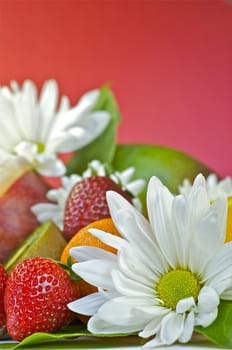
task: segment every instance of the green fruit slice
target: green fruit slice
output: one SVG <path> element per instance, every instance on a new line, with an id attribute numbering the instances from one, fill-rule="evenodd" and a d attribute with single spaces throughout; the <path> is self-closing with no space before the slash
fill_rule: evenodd
<path id="1" fill-rule="evenodd" d="M 59 260 L 62 252 L 64 248 L 67 243 L 62 233 L 54 223 L 50 221 L 43 224 L 34 230 L 28 237 L 17 249 L 9 258 L 5 263 L 4 266 L 9 273 L 15 265 L 19 262 L 27 258 L 38 256 Z"/>
<path id="2" fill-rule="evenodd" d="M 141 178 L 145 180 L 147 185 L 149 180 L 153 175 L 157 176 L 170 191 L 174 193 L 178 193 L 178 186 L 182 184 L 183 180 L 187 177 L 191 182 L 199 172 L 206 176 L 213 171 L 206 165 L 191 156 L 187 154 L 170 148 L 153 145 L 146 145 L 134 144 L 122 145 L 117 145 L 115 156 L 113 162 L 113 166 L 115 170 L 123 170 L 131 166 L 135 168 L 134 178 Z M 146 211 L 145 207 L 146 195 L 146 187 L 140 195 L 144 210 Z"/>

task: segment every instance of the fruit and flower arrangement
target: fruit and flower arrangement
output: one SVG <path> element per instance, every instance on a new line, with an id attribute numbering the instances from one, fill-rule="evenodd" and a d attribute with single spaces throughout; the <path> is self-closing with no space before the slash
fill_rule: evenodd
<path id="1" fill-rule="evenodd" d="M 21 86 L 15 80 L 8 86 L 0 86 L 0 246 L 0 349 L 15 349 L 39 347 L 54 348 L 56 342 L 65 341 L 65 348 L 77 348 L 90 343 L 107 346 L 124 345 L 135 345 L 152 348 L 180 343 L 197 342 L 202 345 L 232 348 L 232 180 L 229 176 L 221 180 L 207 165 L 185 153 L 159 145 L 117 143 L 117 128 L 121 119 L 119 107 L 112 91 L 108 85 L 85 93 L 73 107 L 66 96 L 60 97 L 56 80 L 46 81 L 39 93 L 35 84 L 27 79 Z"/>

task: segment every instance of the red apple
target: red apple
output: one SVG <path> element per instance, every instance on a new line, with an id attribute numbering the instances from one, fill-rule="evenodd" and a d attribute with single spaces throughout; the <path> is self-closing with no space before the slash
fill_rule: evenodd
<path id="1" fill-rule="evenodd" d="M 14 182 L 11 186 L 0 198 L 0 263 L 3 263 L 15 249 L 39 224 L 35 215 L 31 211 L 31 206 L 40 202 L 48 202 L 46 194 L 50 187 L 47 183 L 44 182 L 42 178 L 33 172 L 30 171 L 25 173 Z"/>

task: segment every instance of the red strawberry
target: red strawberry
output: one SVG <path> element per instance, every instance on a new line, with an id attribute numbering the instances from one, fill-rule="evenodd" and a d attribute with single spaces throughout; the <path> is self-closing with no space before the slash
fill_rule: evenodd
<path id="1" fill-rule="evenodd" d="M 0 267 L 0 336 L 4 335 L 6 331 L 6 321 L 4 305 L 4 295 L 7 278 L 7 274 L 5 270 L 1 264 Z"/>
<path id="2" fill-rule="evenodd" d="M 64 228 L 64 235 L 68 240 L 76 233 L 82 228 L 87 225 L 94 221 L 105 218 L 110 217 L 110 214 L 106 199 L 106 191 L 111 190 L 118 192 L 128 200 L 131 201 L 131 197 L 128 193 L 124 191 L 113 181 L 109 177 L 101 176 L 93 176 L 83 179 L 75 185 L 71 191 L 67 200 L 65 211 Z"/>
<path id="3" fill-rule="evenodd" d="M 77 283 L 71 280 L 67 272 L 59 265 L 54 261 L 50 259 L 39 257 L 27 259 L 19 263 L 11 272 L 7 281 L 4 300 L 6 315 L 6 324 L 9 335 L 15 340 L 20 341 L 26 337 L 36 332 L 45 332 L 54 333 L 62 327 L 70 323 L 76 316 L 67 308 L 67 304 L 72 301 L 79 298 L 79 287 Z"/>

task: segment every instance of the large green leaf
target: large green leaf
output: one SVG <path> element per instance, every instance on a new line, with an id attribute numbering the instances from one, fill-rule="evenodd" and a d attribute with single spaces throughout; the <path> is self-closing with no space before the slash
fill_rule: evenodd
<path id="1" fill-rule="evenodd" d="M 86 169 L 89 162 L 94 159 L 97 159 L 103 163 L 110 163 L 112 160 L 115 152 L 116 142 L 116 134 L 117 126 L 120 120 L 120 115 L 116 101 L 114 96 L 111 90 L 107 86 L 103 86 L 100 90 L 100 93 L 98 101 L 95 107 L 95 110 L 102 110 L 110 112 L 111 117 L 110 121 L 106 128 L 100 136 L 91 143 L 79 150 L 75 152 L 73 156 L 67 164 L 67 174 L 78 173 L 80 174 Z"/>
<path id="2" fill-rule="evenodd" d="M 74 325 L 67 326 L 57 333 L 53 334 L 47 333 L 36 333 L 26 338 L 20 343 L 10 343 L 0 344 L 0 349 L 9 349 L 13 350 L 24 349 L 57 349 L 74 349 L 86 347 L 90 347 L 94 348 L 102 346 L 103 347 L 109 347 L 122 346 L 137 345 L 141 344 L 142 340 L 134 334 L 124 334 L 102 335 L 98 335 L 90 333 L 83 324 L 79 323 Z"/>
<path id="3" fill-rule="evenodd" d="M 126 145 L 117 145 L 115 156 L 113 160 L 113 168 L 119 171 L 132 166 L 135 168 L 134 178 L 140 178 L 145 180 L 147 185 L 150 178 L 155 175 L 174 193 L 178 193 L 178 186 L 182 183 L 184 178 L 188 178 L 191 182 L 198 173 L 206 175 L 213 171 L 201 162 L 187 154 L 170 148 L 153 145 L 131 144 Z M 146 200 L 146 186 L 140 196 L 144 209 L 146 206 L 145 204 Z"/>
<path id="4" fill-rule="evenodd" d="M 213 324 L 206 328 L 200 327 L 196 327 L 196 332 L 198 332 L 205 336 L 210 340 L 220 346 L 224 347 L 228 349 L 232 349 L 232 302 L 230 301 L 221 301 L 220 305 L 219 306 L 219 311 L 217 319 L 213 322 Z"/>

